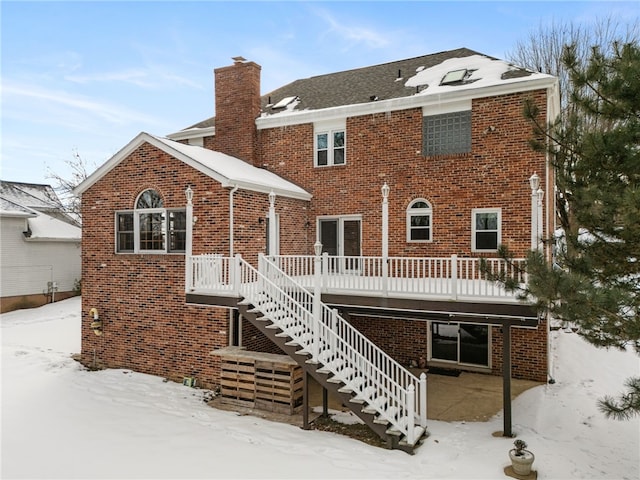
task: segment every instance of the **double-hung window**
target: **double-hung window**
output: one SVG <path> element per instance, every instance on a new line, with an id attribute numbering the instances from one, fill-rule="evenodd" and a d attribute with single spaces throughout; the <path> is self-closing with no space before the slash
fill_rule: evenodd
<path id="1" fill-rule="evenodd" d="M 138 197 L 134 210 L 116 212 L 116 252 L 121 253 L 172 253 L 185 252 L 186 238 L 186 209 L 163 209 L 163 200 L 155 190 L 146 190 Z"/>
<path id="2" fill-rule="evenodd" d="M 501 242 L 501 210 L 498 208 L 481 208 L 472 210 L 472 251 L 496 251 Z"/>
<path id="3" fill-rule="evenodd" d="M 407 209 L 407 242 L 428 242 L 432 240 L 432 212 L 431 205 L 425 199 L 417 199 L 410 203 Z"/>
<path id="4" fill-rule="evenodd" d="M 314 166 L 319 167 L 337 165 L 344 165 L 346 162 L 346 124 L 340 122 L 331 124 L 316 124 L 314 127 L 314 134 L 315 138 L 314 143 Z"/>

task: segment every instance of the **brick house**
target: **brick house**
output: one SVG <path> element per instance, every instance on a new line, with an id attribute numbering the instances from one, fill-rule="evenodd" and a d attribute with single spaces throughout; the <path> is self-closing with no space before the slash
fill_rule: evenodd
<path id="1" fill-rule="evenodd" d="M 553 228 L 553 176 L 546 157 L 528 147 L 532 129 L 522 114 L 525 100 L 534 102 L 548 121 L 558 110 L 557 81 L 552 76 L 531 72 L 464 48 L 373 66 L 298 80 L 262 96 L 260 90 L 260 66 L 237 56 L 231 66 L 215 69 L 215 116 L 162 139 L 142 132 L 79 186 L 83 209 L 83 304 L 82 359 L 87 364 L 128 368 L 177 380 L 193 376 L 201 386 L 220 385 L 220 357 L 210 353 L 235 344 L 249 351 L 290 355 L 317 379 L 328 374 L 344 392 L 369 407 L 378 402 L 366 388 L 378 389 L 390 370 L 405 380 L 384 385 L 386 390 L 403 392 L 395 407 L 371 413 L 389 421 L 380 434 L 402 429 L 401 443 L 413 445 L 424 432 L 422 381 L 404 372 L 404 366 L 438 366 L 541 381 L 547 381 L 548 325 L 529 305 L 482 278 L 480 257 L 494 270 L 509 268 L 496 258 L 498 245 L 508 245 L 518 258 L 543 245 L 538 240 Z M 335 351 L 349 351 L 349 368 L 333 367 Z M 362 368 L 381 376 L 353 379 Z M 400 416 L 418 417 L 414 432 Z M 509 271 L 525 282 L 525 272 Z"/>

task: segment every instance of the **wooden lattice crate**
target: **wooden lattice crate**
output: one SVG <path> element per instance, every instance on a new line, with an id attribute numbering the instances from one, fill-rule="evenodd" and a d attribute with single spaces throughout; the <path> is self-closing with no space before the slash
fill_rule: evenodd
<path id="1" fill-rule="evenodd" d="M 254 360 L 235 356 L 227 357 L 222 356 L 221 359 L 221 378 L 220 382 L 221 390 L 221 395 L 226 403 L 239 404 L 243 406 L 253 407 L 255 399 L 255 369 Z M 235 402 L 229 402 L 229 400 L 235 400 Z"/>
<path id="2" fill-rule="evenodd" d="M 293 414 L 296 408 L 302 404 L 302 370 L 298 365 L 287 362 L 260 360 L 256 360 L 255 366 L 256 372 L 256 377 L 255 381 L 256 389 L 256 408 L 282 413 Z"/>

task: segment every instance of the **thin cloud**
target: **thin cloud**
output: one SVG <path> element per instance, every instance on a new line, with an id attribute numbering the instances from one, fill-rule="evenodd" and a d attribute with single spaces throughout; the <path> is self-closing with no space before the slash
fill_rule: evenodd
<path id="1" fill-rule="evenodd" d="M 329 34 L 336 34 L 352 44 L 364 44 L 371 48 L 384 48 L 391 42 L 383 35 L 372 29 L 359 26 L 342 24 L 337 21 L 329 12 L 322 10 L 317 10 L 317 15 L 329 25 L 329 31 L 325 33 L 325 36 Z"/>
<path id="2" fill-rule="evenodd" d="M 80 84 L 86 84 L 98 82 L 120 82 L 134 85 L 143 88 L 156 89 L 173 85 L 185 86 L 201 90 L 203 87 L 189 78 L 166 70 L 162 67 L 149 67 L 110 72 L 103 72 L 83 75 L 79 74 L 65 76 L 65 80 Z"/>
<path id="3" fill-rule="evenodd" d="M 8 113 L 6 107 L 11 101 L 13 97 L 20 97 L 24 99 L 29 99 L 48 104 L 61 106 L 70 111 L 84 113 L 101 119 L 115 125 L 122 125 L 134 123 L 157 124 L 157 120 L 148 115 L 140 113 L 124 107 L 113 105 L 88 98 L 84 96 L 74 95 L 64 91 L 54 90 L 48 90 L 35 86 L 27 86 L 8 83 L 4 83 L 2 87 L 3 101 L 5 105 L 5 113 Z"/>

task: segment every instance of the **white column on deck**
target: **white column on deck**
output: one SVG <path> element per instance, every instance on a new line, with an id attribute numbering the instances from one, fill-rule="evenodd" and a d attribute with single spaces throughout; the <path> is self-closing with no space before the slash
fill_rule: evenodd
<path id="1" fill-rule="evenodd" d="M 540 183 L 540 179 L 535 171 L 529 179 L 531 190 L 531 250 L 537 249 L 538 245 L 538 196 L 537 192 L 539 188 Z"/>
<path id="2" fill-rule="evenodd" d="M 388 230 L 389 229 L 388 224 L 388 197 L 390 188 L 386 182 L 385 182 L 381 189 L 383 198 L 382 205 L 382 265 L 383 287 L 383 291 L 385 295 L 388 293 Z"/>
<path id="3" fill-rule="evenodd" d="M 192 284 L 191 271 L 190 266 L 192 254 L 193 222 L 193 191 L 189 185 L 185 190 L 185 194 L 187 202 L 186 207 L 186 213 L 185 252 L 185 280 L 187 289 L 191 289 L 193 285 Z"/>
<path id="4" fill-rule="evenodd" d="M 277 254 L 277 248 L 276 244 L 277 240 L 277 235 L 275 205 L 276 194 L 272 190 L 269 195 L 269 248 L 268 255 L 273 256 Z"/>

